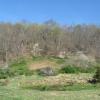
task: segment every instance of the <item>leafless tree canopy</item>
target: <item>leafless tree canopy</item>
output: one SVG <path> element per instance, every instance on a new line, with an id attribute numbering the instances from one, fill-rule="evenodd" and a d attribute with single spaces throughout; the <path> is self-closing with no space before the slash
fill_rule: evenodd
<path id="1" fill-rule="evenodd" d="M 66 54 L 69 52 L 81 51 L 85 53 L 89 54 L 96 57 L 100 57 L 100 27 L 95 25 L 83 25 L 61 26 L 55 22 L 51 21 L 48 21 L 42 24 L 37 24 L 19 23 L 14 24 L 8 23 L 0 23 L 0 61 L 6 62 L 7 60 L 19 57 L 27 54 L 30 55 L 55 55 L 55 56 L 61 51 L 62 51 L 66 52 Z"/>

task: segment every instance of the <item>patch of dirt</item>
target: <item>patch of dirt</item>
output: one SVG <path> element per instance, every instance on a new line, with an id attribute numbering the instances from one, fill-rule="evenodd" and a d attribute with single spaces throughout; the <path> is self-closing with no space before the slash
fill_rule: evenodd
<path id="1" fill-rule="evenodd" d="M 35 70 L 47 67 L 49 66 L 50 67 L 56 67 L 58 65 L 54 62 L 49 61 L 47 60 L 43 60 L 45 61 L 41 61 L 33 62 L 33 63 L 29 65 L 29 69 L 31 70 Z"/>

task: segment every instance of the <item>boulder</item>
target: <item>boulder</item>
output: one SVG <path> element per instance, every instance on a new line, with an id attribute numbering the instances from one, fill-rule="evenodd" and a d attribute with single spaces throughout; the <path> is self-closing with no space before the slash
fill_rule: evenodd
<path id="1" fill-rule="evenodd" d="M 55 74 L 54 70 L 50 67 L 44 67 L 46 68 L 42 68 L 37 70 L 40 75 L 47 76 L 54 76 Z"/>

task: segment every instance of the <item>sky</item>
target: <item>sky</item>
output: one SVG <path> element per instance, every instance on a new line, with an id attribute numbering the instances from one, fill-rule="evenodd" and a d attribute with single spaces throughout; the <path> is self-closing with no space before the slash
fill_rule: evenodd
<path id="1" fill-rule="evenodd" d="M 52 19 L 56 21 L 61 24 L 100 24 L 100 0 L 0 0 L 0 22 L 14 22 L 25 21 L 29 22 L 42 23 L 48 20 Z"/>

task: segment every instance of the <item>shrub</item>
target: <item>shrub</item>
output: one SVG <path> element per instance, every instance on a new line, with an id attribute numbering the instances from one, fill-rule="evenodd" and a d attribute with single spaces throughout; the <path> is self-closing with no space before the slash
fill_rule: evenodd
<path id="1" fill-rule="evenodd" d="M 65 65 L 67 66 L 63 66 L 59 71 L 59 73 L 80 73 L 78 72 L 83 73 L 91 73 L 95 72 L 95 68 L 96 69 L 94 66 L 88 67 L 79 67 L 72 65 Z"/>
<path id="2" fill-rule="evenodd" d="M 59 72 L 62 73 L 78 73 L 79 72 L 79 68 L 74 66 L 68 65 L 69 66 L 65 66 L 61 68 Z"/>
<path id="3" fill-rule="evenodd" d="M 97 80 L 96 81 L 100 83 L 100 66 L 96 68 L 98 69 L 97 70 L 93 78 Z"/>
<path id="4" fill-rule="evenodd" d="M 9 70 L 0 69 L 0 79 L 4 79 L 8 77 L 8 73 L 7 75 L 8 71 Z"/>

